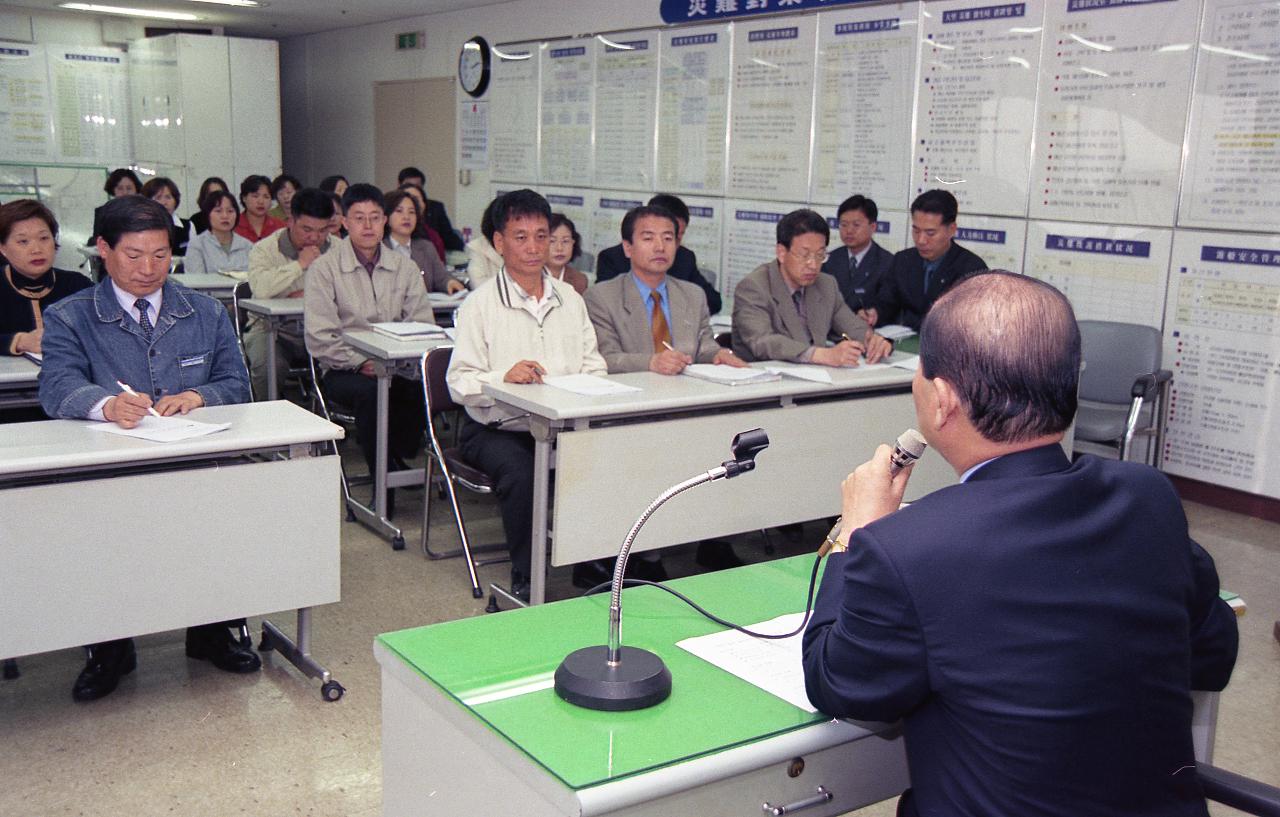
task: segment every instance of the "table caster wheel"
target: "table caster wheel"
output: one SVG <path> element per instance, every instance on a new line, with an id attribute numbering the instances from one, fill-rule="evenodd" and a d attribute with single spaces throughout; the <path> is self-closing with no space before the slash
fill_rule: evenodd
<path id="1" fill-rule="evenodd" d="M 332 680 L 322 685 L 321 690 L 322 698 L 327 702 L 335 702 L 341 699 L 345 691 L 344 687 L 336 681 Z"/>
<path id="2" fill-rule="evenodd" d="M 488 600 L 485 610 L 486 613 L 496 613 L 502 611 L 498 604 L 496 594 L 491 593 Z"/>
<path id="3" fill-rule="evenodd" d="M 349 507 L 346 512 L 346 522 L 356 522 L 356 516 L 352 510 Z"/>
<path id="4" fill-rule="evenodd" d="M 394 551 L 401 551 L 405 549 L 406 545 L 403 535 L 394 537 L 391 543 Z"/>
<path id="5" fill-rule="evenodd" d="M 271 651 L 275 648 L 270 637 L 264 632 L 261 637 L 257 646 L 257 651 L 261 653 Z"/>

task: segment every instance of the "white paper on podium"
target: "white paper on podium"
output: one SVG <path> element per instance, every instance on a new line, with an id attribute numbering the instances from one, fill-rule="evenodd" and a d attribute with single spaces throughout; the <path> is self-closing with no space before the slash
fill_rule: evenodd
<path id="1" fill-rule="evenodd" d="M 569 375 L 543 377 L 543 383 L 550 386 L 585 396 L 599 396 L 641 391 L 640 388 L 624 384 L 599 376 L 587 374 L 571 374 Z"/>
<path id="2" fill-rule="evenodd" d="M 809 702 L 805 689 L 802 661 L 802 632 L 786 639 L 759 639 L 731 629 L 679 641 L 676 646 L 808 712 L 818 711 Z M 805 614 L 801 612 L 785 615 L 747 627 L 753 631 L 772 634 L 788 633 L 799 626 Z"/>
<path id="3" fill-rule="evenodd" d="M 157 442 L 174 442 L 212 434 L 230 428 L 230 423 L 213 424 L 200 422 L 181 415 L 161 417 L 146 415 L 135 428 L 125 429 L 113 422 L 92 423 L 88 427 L 93 430 Z"/>

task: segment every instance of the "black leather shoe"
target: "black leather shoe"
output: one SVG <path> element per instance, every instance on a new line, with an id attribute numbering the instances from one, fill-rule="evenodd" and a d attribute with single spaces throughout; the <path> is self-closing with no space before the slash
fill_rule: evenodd
<path id="1" fill-rule="evenodd" d="M 72 694 L 75 701 L 85 702 L 100 699 L 115 690 L 121 677 L 133 671 L 136 667 L 136 654 L 133 639 L 125 639 L 92 645 L 88 648 L 89 656 L 86 665 L 77 678 L 73 686 Z"/>
<path id="2" fill-rule="evenodd" d="M 512 570 L 510 588 L 511 594 L 523 602 L 530 603 L 530 579 L 523 574 Z"/>
<path id="3" fill-rule="evenodd" d="M 611 583 L 613 574 L 612 559 L 598 559 L 591 561 L 575 564 L 572 571 L 572 584 L 576 587 L 583 589 L 589 589 L 601 584 Z"/>
<path id="4" fill-rule="evenodd" d="M 230 628 L 221 623 L 188 628 L 186 636 L 186 657 L 202 660 L 208 660 L 221 670 L 240 674 L 254 672 L 261 668 L 261 659 L 253 650 L 250 642 L 233 636 Z"/>
<path id="5" fill-rule="evenodd" d="M 634 559 L 628 563 L 627 570 L 629 578 L 658 582 L 667 581 L 669 577 L 662 562 L 657 560 Z"/>
<path id="6" fill-rule="evenodd" d="M 697 564 L 710 569 L 719 570 L 741 566 L 745 564 L 737 555 L 729 542 L 722 540 L 703 540 L 698 546 L 695 559 Z"/>

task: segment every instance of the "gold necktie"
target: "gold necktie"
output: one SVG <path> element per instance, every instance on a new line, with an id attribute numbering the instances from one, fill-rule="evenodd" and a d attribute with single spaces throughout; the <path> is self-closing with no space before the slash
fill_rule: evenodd
<path id="1" fill-rule="evenodd" d="M 662 296 L 655 290 L 651 296 L 652 300 L 651 329 L 655 353 L 660 353 L 667 348 L 665 344 L 670 344 L 672 340 L 668 324 L 662 308 Z"/>

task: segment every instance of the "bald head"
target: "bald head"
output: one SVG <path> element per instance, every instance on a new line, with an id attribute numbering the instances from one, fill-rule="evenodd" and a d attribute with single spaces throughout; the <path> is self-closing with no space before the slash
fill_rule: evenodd
<path id="1" fill-rule="evenodd" d="M 1074 313 L 1065 296 L 1046 282 L 996 269 L 963 279 L 941 296 L 928 313 L 921 330 L 921 365 L 924 378 L 941 378 L 954 386 L 975 429 L 987 440 L 1006 444 L 1064 432 L 1076 413 L 1080 358 L 1080 337 Z"/>

